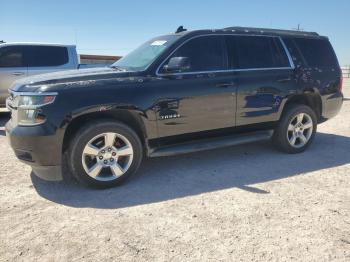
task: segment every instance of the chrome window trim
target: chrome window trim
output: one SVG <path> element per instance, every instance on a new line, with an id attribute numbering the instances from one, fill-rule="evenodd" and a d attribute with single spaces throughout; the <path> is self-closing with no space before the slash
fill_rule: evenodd
<path id="1" fill-rule="evenodd" d="M 293 60 L 287 47 L 281 36 L 278 37 L 282 45 L 284 50 L 287 55 L 291 68 L 291 69 L 295 69 L 295 65 Z"/>
<path id="2" fill-rule="evenodd" d="M 168 76 L 187 75 L 200 74 L 211 73 L 234 72 L 257 71 L 276 70 L 281 70 L 294 69 L 295 67 L 294 63 L 290 54 L 284 42 L 281 37 L 282 36 L 265 35 L 249 34 L 205 34 L 201 35 L 193 36 L 182 43 L 171 52 L 160 64 L 157 68 L 156 73 L 157 76 Z M 159 73 L 160 68 L 165 65 L 164 64 L 175 52 L 185 44 L 191 40 L 197 38 L 201 37 L 205 37 L 206 36 L 250 36 L 265 37 L 278 38 L 280 41 L 287 57 L 290 65 L 289 67 L 263 68 L 258 68 L 236 69 L 230 69 L 216 70 L 202 71 L 190 72 L 168 73 L 170 74 Z"/>
<path id="3" fill-rule="evenodd" d="M 239 69 L 221 70 L 205 71 L 187 72 L 177 73 L 161 74 L 157 74 L 157 76 L 168 76 L 185 75 L 201 74 L 214 73 L 221 73 L 236 72 L 255 71 L 259 71 L 278 70 L 289 70 L 294 68 L 288 67 L 278 67 L 276 68 L 257 68 L 243 69 Z"/>

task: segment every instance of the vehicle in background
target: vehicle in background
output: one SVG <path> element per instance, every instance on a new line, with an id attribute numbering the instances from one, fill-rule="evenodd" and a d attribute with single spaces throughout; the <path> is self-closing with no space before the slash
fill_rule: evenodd
<path id="1" fill-rule="evenodd" d="M 91 68 L 104 67 L 109 66 L 120 59 L 122 57 L 120 56 L 100 55 L 95 55 L 79 54 L 80 60 L 79 70 L 80 69 Z"/>
<path id="2" fill-rule="evenodd" d="M 42 177 L 52 177 L 59 172 L 62 164 L 67 164 L 75 177 L 84 184 L 97 187 L 107 187 L 119 185 L 136 172 L 144 156 L 159 157 L 210 149 L 269 139 L 281 150 L 287 153 L 301 153 L 312 143 L 318 124 L 335 116 L 339 111 L 343 103 L 342 76 L 338 61 L 328 38 L 311 32 L 232 27 L 216 30 L 183 31 L 154 38 L 107 68 L 80 70 L 44 75 L 21 80 L 11 87 L 8 104 L 12 117 L 6 126 L 6 132 L 16 155 L 19 159 L 32 166 L 34 173 Z M 294 157 L 289 159 L 292 166 Z"/>
<path id="3" fill-rule="evenodd" d="M 5 101 L 9 94 L 8 90 L 14 81 L 26 77 L 40 74 L 73 69 L 77 69 L 79 66 L 79 60 L 76 49 L 76 46 L 72 45 L 49 44 L 43 43 L 2 43 L 0 46 L 0 108 L 5 106 Z"/>
<path id="4" fill-rule="evenodd" d="M 90 65 L 94 64 L 105 65 L 110 65 L 112 64 L 121 58 L 121 56 L 102 55 L 81 54 L 80 54 L 79 53 L 80 59 L 80 63 L 83 64 Z"/>

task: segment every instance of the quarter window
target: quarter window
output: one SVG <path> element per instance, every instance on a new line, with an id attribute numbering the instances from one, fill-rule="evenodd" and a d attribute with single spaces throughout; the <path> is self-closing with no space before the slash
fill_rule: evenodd
<path id="1" fill-rule="evenodd" d="M 238 68 L 241 69 L 268 68 L 273 68 L 290 67 L 289 61 L 281 43 L 278 38 L 274 37 L 247 36 L 232 36 L 236 41 L 230 40 L 229 43 L 235 43 L 237 48 L 237 58 L 232 57 L 228 59 L 233 62 L 236 58 L 238 61 Z M 236 63 L 232 62 L 230 63 L 234 65 Z"/>
<path id="2" fill-rule="evenodd" d="M 182 46 L 169 58 L 165 64 L 173 57 L 185 57 L 189 58 L 190 64 L 190 68 L 186 71 L 192 72 L 221 70 L 225 69 L 223 42 L 223 37 L 219 36 L 202 36 L 190 40 Z"/>
<path id="3" fill-rule="evenodd" d="M 307 64 L 312 67 L 336 67 L 338 64 L 336 57 L 332 48 L 328 40 L 313 39 L 301 38 L 295 38 L 294 41 L 298 47 Z"/>
<path id="4" fill-rule="evenodd" d="M 63 65 L 68 63 L 68 53 L 67 48 L 63 47 L 51 46 L 26 46 L 25 48 L 26 60 L 28 67 L 37 67 L 58 66 Z"/>
<path id="5" fill-rule="evenodd" d="M 0 67 L 25 67 L 23 60 L 23 52 L 21 47 L 19 46 L 10 46 L 8 47 L 4 47 L 0 49 Z"/>

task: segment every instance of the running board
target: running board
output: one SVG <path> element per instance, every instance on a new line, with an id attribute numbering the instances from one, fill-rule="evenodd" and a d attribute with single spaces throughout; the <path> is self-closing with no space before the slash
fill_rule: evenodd
<path id="1" fill-rule="evenodd" d="M 273 130 L 267 130 L 263 131 L 251 132 L 243 134 L 237 134 L 229 136 L 222 137 L 209 139 L 205 139 L 197 141 L 170 146 L 162 147 L 150 153 L 149 157 L 155 157 L 170 156 L 195 152 L 209 150 L 219 148 L 226 147 L 248 143 L 265 140 L 269 140 L 273 134 Z"/>

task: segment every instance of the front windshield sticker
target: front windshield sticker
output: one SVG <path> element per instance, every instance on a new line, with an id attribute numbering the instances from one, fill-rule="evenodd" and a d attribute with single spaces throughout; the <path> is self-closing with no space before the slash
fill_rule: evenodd
<path id="1" fill-rule="evenodd" d="M 158 40 L 154 41 L 151 45 L 154 46 L 160 46 L 164 45 L 167 41 L 165 40 Z"/>

